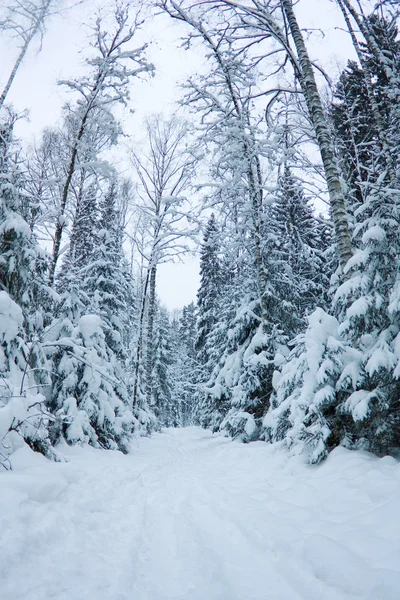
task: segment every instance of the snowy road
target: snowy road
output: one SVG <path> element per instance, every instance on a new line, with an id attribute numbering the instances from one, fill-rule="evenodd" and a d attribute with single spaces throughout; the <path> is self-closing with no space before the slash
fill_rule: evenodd
<path id="1" fill-rule="evenodd" d="M 296 459 L 288 459 L 282 451 L 261 443 L 242 445 L 195 428 L 167 430 L 148 439 L 140 439 L 130 455 L 90 449 L 68 449 L 69 463 L 55 464 L 21 449 L 14 458 L 15 471 L 0 473 L 0 600 L 248 600 L 398 600 L 400 596 L 400 520 L 398 506 L 400 494 L 400 465 L 390 458 L 377 459 L 369 455 L 337 449 L 321 467 L 309 468 Z"/>

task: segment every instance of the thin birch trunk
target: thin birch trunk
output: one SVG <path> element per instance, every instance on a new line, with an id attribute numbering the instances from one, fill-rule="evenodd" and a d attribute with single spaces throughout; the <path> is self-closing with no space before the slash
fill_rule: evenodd
<path id="1" fill-rule="evenodd" d="M 344 0 L 337 0 L 344 17 L 348 29 L 361 66 L 364 72 L 367 76 L 364 79 L 371 107 L 372 113 L 375 123 L 384 158 L 392 186 L 395 186 L 397 178 L 395 161 L 392 155 L 390 146 L 386 134 L 386 126 L 377 102 L 373 89 L 371 85 L 372 75 L 365 61 L 353 28 L 352 27 L 346 8 Z"/>
<path id="2" fill-rule="evenodd" d="M 151 400 L 153 388 L 153 377 L 154 355 L 154 345 L 153 340 L 154 330 L 155 312 L 156 290 L 156 282 L 157 266 L 156 264 L 151 267 L 150 274 L 148 308 L 147 329 L 147 345 L 146 349 L 147 353 L 146 358 L 146 383 L 148 400 Z"/>
<path id="3" fill-rule="evenodd" d="M 77 160 L 78 150 L 79 143 L 84 133 L 88 112 L 86 112 L 81 122 L 81 125 L 77 137 L 73 146 L 67 172 L 67 176 L 63 188 L 59 213 L 55 230 L 53 243 L 52 256 L 49 269 L 49 286 L 53 288 L 56 268 L 59 257 L 63 232 L 65 224 L 65 214 L 69 191 Z"/>
<path id="4" fill-rule="evenodd" d="M 133 396 L 132 403 L 134 408 L 138 408 L 138 388 L 139 372 L 141 360 L 143 349 L 143 341 L 144 319 L 147 296 L 147 292 L 149 284 L 150 275 L 150 271 L 147 270 L 144 288 L 143 291 L 139 321 L 139 331 L 134 368 L 134 383 Z"/>
<path id="5" fill-rule="evenodd" d="M 38 32 L 52 1 L 53 0 L 46 0 L 42 6 L 31 30 L 22 47 L 20 52 L 4 88 L 0 96 L 0 110 L 5 102 L 8 93 L 11 87 L 17 72 L 25 56 L 31 42 Z"/>
<path id="6" fill-rule="evenodd" d="M 340 0 L 344 5 L 353 18 L 356 23 L 366 42 L 369 49 L 376 59 L 380 63 L 385 74 L 389 82 L 392 78 L 393 74 L 390 68 L 388 67 L 386 59 L 381 49 L 377 43 L 373 35 L 371 35 L 368 28 L 365 23 L 363 18 L 361 18 L 357 11 L 354 8 L 349 0 Z"/>

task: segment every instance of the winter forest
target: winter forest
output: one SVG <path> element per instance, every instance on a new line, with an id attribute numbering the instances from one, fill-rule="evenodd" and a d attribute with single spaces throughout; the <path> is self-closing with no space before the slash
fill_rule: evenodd
<path id="1" fill-rule="evenodd" d="M 272 600 L 398 600 L 400 592 L 398 508 L 400 431 L 400 45 L 398 0 L 319 0 L 333 18 L 330 28 L 311 19 L 312 0 L 103 0 L 85 12 L 85 0 L 6 0 L 0 3 L 0 598 L 7 600 L 163 600 L 266 600 L 265 580 L 269 582 Z M 73 15 L 84 31 L 75 66 L 60 66 L 52 93 L 61 107 L 54 112 L 52 96 L 43 95 L 43 125 L 32 133 L 27 68 L 52 48 L 45 45 L 54 24 Z M 136 104 L 144 88 L 160 76 L 153 46 L 170 61 L 166 77 L 174 88 L 174 103 L 165 102 L 165 110 L 141 116 Z M 187 298 L 188 280 L 160 282 L 163 269 L 181 264 L 200 269 L 197 295 L 188 305 L 165 306 L 164 287 L 173 287 L 176 298 Z M 313 45 L 329 38 L 333 44 L 320 59 Z M 179 79 L 173 53 L 179 51 L 186 75 Z M 171 45 L 162 46 L 163 30 L 171 34 Z M 46 86 L 46 72 L 34 84 Z"/>
<path id="2" fill-rule="evenodd" d="M 325 32 L 302 30 L 291 0 L 182 2 L 177 0 L 140 4 L 108 3 L 93 17 L 79 75 L 58 81 L 65 101 L 59 122 L 47 126 L 33 144 L 25 145 L 15 131 L 27 115 L 17 113 L 7 100 L 24 60 L 39 39 L 44 45 L 47 25 L 57 11 L 69 9 L 58 0 L 11 0 L 3 6 L 0 28 L 16 58 L 10 72 L 4 75 L 0 99 L 0 330 L 0 445 L 2 467 L 11 468 L 13 450 L 24 440 L 30 447 L 57 461 L 59 441 L 127 451 L 132 435 L 145 435 L 164 426 L 183 426 L 193 423 L 244 441 L 282 442 L 296 453 L 305 451 L 311 463 L 318 463 L 337 445 L 368 450 L 380 455 L 398 451 L 400 442 L 400 254 L 399 101 L 400 49 L 397 1 L 376 3 L 336 0 L 338 13 L 354 47 L 354 56 L 340 73 L 328 73 L 309 57 L 308 38 Z M 121 115 L 130 107 L 140 80 L 157 76 L 141 34 L 147 22 L 163 14 L 182 24 L 180 43 L 188 52 L 193 45 L 204 54 L 203 69 L 182 84 L 174 116 L 154 115 L 146 120 L 140 145 L 121 125 Z M 161 264 L 200 252 L 200 284 L 196 301 L 171 315 L 161 304 L 157 288 L 157 271 Z M 121 169 L 118 153 L 124 153 L 127 168 Z"/>

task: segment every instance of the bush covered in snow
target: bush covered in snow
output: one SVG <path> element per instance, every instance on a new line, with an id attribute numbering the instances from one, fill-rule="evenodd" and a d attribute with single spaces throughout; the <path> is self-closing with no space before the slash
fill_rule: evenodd
<path id="1" fill-rule="evenodd" d="M 33 448 L 47 454 L 52 454 L 48 437 L 48 426 L 52 416 L 47 412 L 45 404 L 46 399 L 36 384 L 35 378 L 29 363 L 30 347 L 24 342 L 23 317 L 21 309 L 10 297 L 5 291 L 0 291 L 0 463 L 6 468 L 11 466 L 9 457 L 18 448 L 26 442 Z"/>

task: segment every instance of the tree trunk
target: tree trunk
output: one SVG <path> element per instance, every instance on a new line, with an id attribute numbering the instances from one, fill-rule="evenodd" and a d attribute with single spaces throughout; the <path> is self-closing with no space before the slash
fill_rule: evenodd
<path id="1" fill-rule="evenodd" d="M 150 275 L 149 269 L 146 274 L 145 284 L 143 291 L 141 307 L 139 319 L 139 332 L 136 353 L 134 368 L 134 384 L 132 404 L 134 408 L 138 407 L 138 387 L 139 371 L 142 354 L 143 338 L 144 319 L 148 287 L 149 283 Z"/>
<path id="2" fill-rule="evenodd" d="M 314 127 L 320 151 L 328 188 L 332 217 L 338 249 L 339 264 L 343 268 L 352 255 L 351 242 L 344 196 L 340 180 L 340 176 L 335 157 L 333 144 L 326 116 L 324 111 L 316 82 L 312 65 L 300 28 L 293 10 L 292 0 L 280 0 L 282 5 L 296 49 L 300 68 L 299 80 L 312 123 Z"/>
<path id="3" fill-rule="evenodd" d="M 5 102 L 7 94 L 8 94 L 17 72 L 25 56 L 29 46 L 31 42 L 37 33 L 46 15 L 48 9 L 52 0 L 46 0 L 40 11 L 35 23 L 32 27 L 31 31 L 24 43 L 5 86 L 0 96 L 0 110 Z"/>
<path id="4" fill-rule="evenodd" d="M 391 70 L 388 66 L 385 56 L 374 38 L 370 33 L 364 21 L 357 12 L 354 8 L 349 0 L 341 0 L 339 3 L 340 8 L 343 10 L 341 3 L 343 3 L 346 8 L 353 18 L 362 34 L 369 49 L 376 59 L 378 61 L 379 61 L 386 76 L 389 82 L 393 78 L 393 74 Z"/>
<path id="5" fill-rule="evenodd" d="M 76 164 L 79 143 L 83 135 L 88 115 L 88 111 L 87 110 L 81 122 L 81 123 L 76 140 L 73 147 L 67 173 L 67 177 L 63 187 L 60 209 L 57 221 L 53 244 L 52 255 L 49 270 L 49 286 L 53 288 L 56 268 L 59 257 L 63 231 L 65 224 L 64 220 L 69 191 Z"/>
<path id="6" fill-rule="evenodd" d="M 146 384 L 148 400 L 150 402 L 152 396 L 153 382 L 154 351 L 153 337 L 154 333 L 155 308 L 156 294 L 156 280 L 157 266 L 156 264 L 152 266 L 150 273 L 149 292 L 147 328 L 147 341 L 146 372 Z"/>

